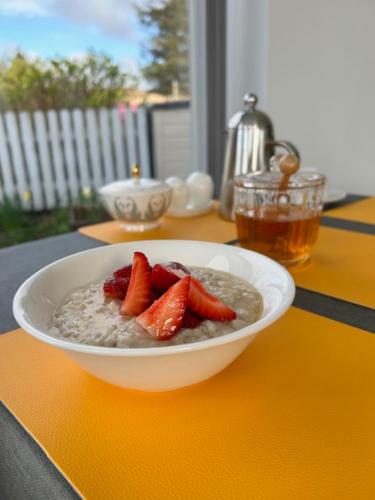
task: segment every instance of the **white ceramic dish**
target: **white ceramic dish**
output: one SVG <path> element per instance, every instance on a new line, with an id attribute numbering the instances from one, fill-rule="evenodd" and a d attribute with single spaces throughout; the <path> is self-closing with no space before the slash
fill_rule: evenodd
<path id="1" fill-rule="evenodd" d="M 284 314 L 291 304 L 295 293 L 294 283 L 288 272 L 276 262 L 260 254 L 243 249 L 222 244 L 181 240 L 152 240 L 126 243 L 106 246 L 78 253 L 57 261 L 45 267 L 25 281 L 18 290 L 13 300 L 13 311 L 16 319 L 24 330 L 39 340 L 63 350 L 83 368 L 95 376 L 108 382 L 122 387 L 148 391 L 168 391 L 200 382 L 218 373 L 233 361 L 265 327 L 271 324 Z M 264 303 L 264 311 L 260 320 L 241 330 L 212 339 L 190 344 L 150 348 L 113 348 L 93 346 L 73 343 L 53 337 L 46 333 L 55 309 L 69 291 L 110 275 L 117 268 L 132 260 L 133 253 L 138 250 L 146 253 L 151 264 L 167 260 L 179 261 L 186 265 L 199 265 L 230 272 L 251 282 L 261 292 Z"/>
<path id="2" fill-rule="evenodd" d="M 324 205 L 325 204 L 334 203 L 342 200 L 346 198 L 346 192 L 340 189 L 332 188 L 328 186 L 325 191 L 323 198 Z"/>
<path id="3" fill-rule="evenodd" d="M 188 206 L 184 208 L 176 209 L 169 209 L 166 214 L 166 216 L 176 218 L 184 218 L 193 217 L 205 214 L 211 212 L 214 204 L 212 199 L 209 204 L 204 207 L 200 207 Z"/>
<path id="4" fill-rule="evenodd" d="M 346 198 L 347 193 L 344 190 L 326 185 L 323 197 L 323 203 L 326 204 L 335 203 L 339 201 L 341 201 Z M 318 169 L 314 167 L 303 167 L 299 170 L 302 172 L 318 173 Z"/>

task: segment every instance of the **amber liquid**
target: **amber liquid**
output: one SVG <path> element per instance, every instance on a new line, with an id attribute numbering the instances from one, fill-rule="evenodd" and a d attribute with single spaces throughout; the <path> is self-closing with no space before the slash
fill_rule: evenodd
<path id="1" fill-rule="evenodd" d="M 272 205 L 249 210 L 246 214 L 236 214 L 237 231 L 241 246 L 264 254 L 276 260 L 285 265 L 292 265 L 306 261 L 309 257 L 311 248 L 317 239 L 320 215 L 308 209 L 299 207 Z"/>

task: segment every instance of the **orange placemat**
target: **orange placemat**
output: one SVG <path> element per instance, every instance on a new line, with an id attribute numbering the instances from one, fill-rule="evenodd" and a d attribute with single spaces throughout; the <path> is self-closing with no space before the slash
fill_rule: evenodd
<path id="1" fill-rule="evenodd" d="M 375 197 L 367 199 L 352 203 L 342 207 L 330 210 L 324 211 L 324 216 L 346 219 L 360 222 L 364 223 L 375 224 Z"/>
<path id="2" fill-rule="evenodd" d="M 375 442 L 375 397 L 375 337 L 358 329 L 296 309 L 292 309 L 280 321 L 260 335 L 254 342 L 232 365 L 209 381 L 179 391 L 161 394 L 151 394 L 126 391 L 97 380 L 80 369 L 64 354 L 31 338 L 20 330 L 0 336 L 0 396 L 82 494 L 87 499 L 189 500 L 202 499 L 334 499 L 373 498 L 375 494 Z"/>
<path id="3" fill-rule="evenodd" d="M 211 212 L 205 215 L 188 218 L 175 218 L 165 217 L 161 219 L 160 228 L 142 233 L 135 233 L 125 232 L 117 221 L 92 225 L 81 228 L 80 233 L 88 237 L 102 241 L 106 243 L 116 243 L 149 239 L 183 239 L 198 240 L 216 242 L 226 242 L 237 238 L 235 223 L 226 221 L 218 217 L 215 204 L 215 209 Z"/>
<path id="4" fill-rule="evenodd" d="M 321 293 L 369 307 L 375 307 L 375 267 L 374 263 L 375 253 L 375 238 L 369 235 L 321 226 L 319 232 L 318 240 L 312 252 L 312 259 L 300 268 L 289 268 L 297 285 Z"/>

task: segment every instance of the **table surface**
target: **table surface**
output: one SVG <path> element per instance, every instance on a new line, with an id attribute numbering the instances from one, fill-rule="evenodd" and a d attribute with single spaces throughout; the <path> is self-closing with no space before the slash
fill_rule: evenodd
<path id="1" fill-rule="evenodd" d="M 30 498 L 41 498 L 41 492 L 48 498 L 73 498 L 79 495 L 65 478 L 58 466 L 50 461 L 47 455 L 20 423 L 19 416 L 3 405 L 0 409 L 0 450 L 4 450 L 0 455 L 0 498 L 3 489 L 6 498 L 21 498 L 27 491 Z M 99 246 L 103 243 L 76 233 L 45 239 L 0 250 L 0 268 L 2 272 L 0 295 L 0 332 L 5 333 L 17 327 L 11 312 L 11 300 L 18 286 L 35 271 L 57 259 L 78 251 Z M 345 328 L 360 329 L 360 334 L 366 337 L 375 330 L 374 312 L 371 308 L 345 300 L 339 299 L 319 290 L 314 290 L 298 286 L 293 311 L 303 310 L 323 318 Z M 374 234 L 371 214 L 361 219 L 361 213 L 356 204 L 365 202 L 364 198 L 351 195 L 345 201 L 328 208 L 322 219 L 323 225 L 342 231 L 369 236 Z M 27 418 L 27 413 L 22 415 L 22 424 Z"/>

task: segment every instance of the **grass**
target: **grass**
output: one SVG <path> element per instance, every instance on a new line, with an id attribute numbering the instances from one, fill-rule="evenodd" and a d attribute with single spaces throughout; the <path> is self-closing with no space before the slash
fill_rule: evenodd
<path id="1" fill-rule="evenodd" d="M 73 230 L 82 225 L 98 222 L 106 219 L 105 214 L 96 200 L 90 202 L 78 200 L 76 204 L 70 208 L 57 208 L 52 210 L 41 212 L 25 212 L 19 203 L 10 201 L 6 199 L 0 205 L 0 248 L 35 240 L 42 238 L 66 233 Z"/>

